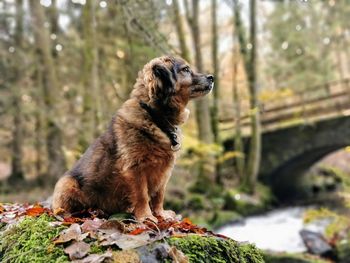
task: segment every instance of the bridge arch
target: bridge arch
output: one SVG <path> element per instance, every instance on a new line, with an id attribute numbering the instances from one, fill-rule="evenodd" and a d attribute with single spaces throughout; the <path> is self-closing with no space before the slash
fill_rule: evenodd
<path id="1" fill-rule="evenodd" d="M 311 166 L 327 155 L 338 150 L 350 145 L 350 116 L 341 116 L 327 119 L 319 120 L 312 122 L 304 123 L 273 131 L 266 132 L 262 134 L 262 155 L 259 179 L 271 186 L 277 197 L 288 196 L 292 198 L 297 197 L 298 193 L 297 182 Z M 233 150 L 233 138 L 224 143 L 225 148 L 229 150 Z M 246 146 L 249 139 L 247 137 Z"/>
<path id="2" fill-rule="evenodd" d="M 324 157 L 329 154 L 350 145 L 350 116 L 341 116 L 341 117 L 318 121 L 308 125 L 302 125 L 290 127 L 289 128 L 263 134 L 262 139 L 263 151 L 260 174 L 260 178 L 271 186 L 277 197 L 286 197 L 294 198 L 298 197 L 297 181 L 301 178 L 310 167 Z"/>
<path id="3" fill-rule="evenodd" d="M 300 199 L 305 195 L 304 190 L 306 189 L 300 187 L 299 181 L 301 183 L 302 178 L 305 174 L 312 166 L 325 157 L 333 152 L 337 151 L 345 147 L 347 145 L 336 145 L 332 146 L 313 149 L 310 151 L 305 152 L 291 159 L 284 163 L 278 168 L 269 175 L 270 185 L 274 193 L 279 200 L 284 201 Z"/>

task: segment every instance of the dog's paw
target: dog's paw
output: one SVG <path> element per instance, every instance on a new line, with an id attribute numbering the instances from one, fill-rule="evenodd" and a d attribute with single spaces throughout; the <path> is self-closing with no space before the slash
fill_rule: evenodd
<path id="1" fill-rule="evenodd" d="M 151 213 L 150 215 L 140 216 L 142 217 L 137 217 L 137 220 L 142 223 L 143 222 L 147 221 L 151 221 L 155 223 L 158 223 L 158 219 L 154 216 Z"/>
<path id="2" fill-rule="evenodd" d="M 163 210 L 158 212 L 157 211 L 156 215 L 159 216 L 165 220 L 170 219 L 174 219 L 176 217 L 176 213 L 174 211 L 170 210 Z"/>

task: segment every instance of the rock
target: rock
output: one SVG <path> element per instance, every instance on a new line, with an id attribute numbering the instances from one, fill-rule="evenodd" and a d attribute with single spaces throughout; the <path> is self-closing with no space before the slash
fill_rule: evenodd
<path id="1" fill-rule="evenodd" d="M 331 247 L 321 234 L 312 231 L 306 230 L 302 230 L 301 229 L 300 234 L 304 243 L 307 248 L 309 253 L 316 255 L 319 255 L 325 257 L 333 258 L 334 256 L 333 248 Z"/>
<path id="2" fill-rule="evenodd" d="M 49 215 L 44 214 L 38 217 L 31 217 L 25 216 L 13 224 L 4 226 L 0 230 L 0 262 L 13 262 L 14 258 L 18 262 L 70 262 L 69 256 L 64 252 L 74 248 L 66 249 L 74 243 L 82 241 L 87 243 L 90 247 L 89 252 L 85 257 L 84 253 L 89 248 L 79 249 L 79 254 L 76 258 L 80 258 L 75 262 L 104 262 L 104 260 L 115 262 L 177 262 L 181 263 L 192 262 L 211 262 L 224 263 L 228 262 L 253 263 L 260 263 L 264 262 L 260 251 L 252 245 L 248 244 L 241 244 L 228 238 L 217 236 L 208 232 L 204 234 L 198 233 L 184 233 L 180 235 L 175 232 L 163 238 L 150 242 L 143 246 L 133 249 L 122 250 L 113 244 L 107 247 L 101 246 L 99 240 L 90 235 L 83 240 L 77 241 L 74 239 L 65 243 L 54 243 L 63 231 L 69 229 L 67 226 L 52 223 L 57 219 Z M 94 229 L 96 225 L 85 225 L 82 229 Z M 185 227 L 191 223 L 183 223 Z M 196 231 L 202 230 L 197 227 Z"/>

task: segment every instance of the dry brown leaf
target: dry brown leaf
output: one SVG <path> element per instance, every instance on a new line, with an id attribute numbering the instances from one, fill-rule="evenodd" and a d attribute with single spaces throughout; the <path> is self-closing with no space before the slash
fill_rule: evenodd
<path id="1" fill-rule="evenodd" d="M 86 233 L 82 234 L 79 224 L 73 223 L 69 228 L 62 231 L 59 237 L 55 240 L 54 241 L 55 244 L 59 244 L 68 242 L 72 240 L 81 241 L 88 236 L 88 233 Z"/>
<path id="2" fill-rule="evenodd" d="M 100 227 L 100 230 L 103 230 L 105 233 L 106 231 L 119 232 L 124 233 L 125 229 L 124 224 L 121 222 L 117 220 L 109 220 L 104 222 L 103 222 Z"/>
<path id="3" fill-rule="evenodd" d="M 182 251 L 178 249 L 174 246 L 172 246 L 169 251 L 169 255 L 173 260 L 174 263 L 189 263 L 189 259 L 188 258 Z"/>
<path id="4" fill-rule="evenodd" d="M 116 245 L 123 250 L 136 248 L 147 244 L 150 243 L 150 237 L 148 233 L 144 233 L 139 235 L 134 236 L 125 234 L 120 234 L 116 233 L 114 234 L 109 235 L 105 235 L 101 238 L 103 238 L 102 242 L 100 243 L 103 247 L 104 246 Z"/>
<path id="5" fill-rule="evenodd" d="M 64 249 L 64 252 L 70 256 L 68 257 L 72 260 L 80 259 L 86 256 L 90 250 L 90 244 L 88 244 L 82 241 L 78 241 L 80 242 L 75 242 L 71 244 L 71 245 Z"/>
<path id="6" fill-rule="evenodd" d="M 100 263 L 104 261 L 106 259 L 112 259 L 113 255 L 113 253 L 109 250 L 108 249 L 105 253 L 101 254 L 91 254 L 88 256 L 82 259 L 72 261 L 72 262 L 77 263 Z"/>
<path id="7" fill-rule="evenodd" d="M 101 226 L 104 222 L 104 220 L 98 218 L 94 218 L 93 220 L 90 219 L 85 221 L 81 226 L 82 231 L 84 232 L 97 231 Z"/>

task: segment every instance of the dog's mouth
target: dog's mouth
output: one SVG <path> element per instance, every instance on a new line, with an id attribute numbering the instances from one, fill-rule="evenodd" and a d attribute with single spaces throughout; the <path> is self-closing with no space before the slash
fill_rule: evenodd
<path id="1" fill-rule="evenodd" d="M 211 83 L 203 87 L 204 86 L 193 86 L 191 89 L 190 99 L 191 98 L 195 98 L 207 95 L 208 94 L 211 92 L 214 86 L 214 82 L 211 82 Z"/>

